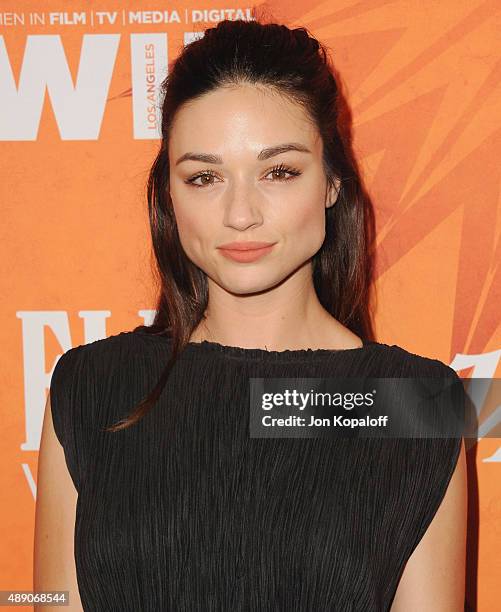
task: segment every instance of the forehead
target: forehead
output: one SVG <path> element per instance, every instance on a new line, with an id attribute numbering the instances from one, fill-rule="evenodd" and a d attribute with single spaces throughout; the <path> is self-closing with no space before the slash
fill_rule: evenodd
<path id="1" fill-rule="evenodd" d="M 172 155 L 183 154 L 187 151 L 198 150 L 212 153 L 234 150 L 254 151 L 282 142 L 295 141 L 303 143 L 312 150 L 321 148 L 320 139 L 317 129 L 301 105 L 268 87 L 251 84 L 241 84 L 219 88 L 183 105 L 175 115 L 168 144 Z"/>

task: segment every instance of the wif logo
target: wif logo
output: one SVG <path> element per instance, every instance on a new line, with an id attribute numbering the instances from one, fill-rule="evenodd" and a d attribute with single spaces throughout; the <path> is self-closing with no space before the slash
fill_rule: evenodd
<path id="1" fill-rule="evenodd" d="M 105 110 L 121 37 L 121 34 L 88 34 L 83 36 L 76 79 L 74 84 L 60 35 L 28 35 L 17 84 L 12 68 L 4 38 L 0 35 L 0 141 L 33 141 L 37 139 L 46 90 L 62 140 L 98 140 Z M 165 33 L 130 34 L 131 97 L 132 101 L 133 135 L 135 139 L 159 139 L 159 86 L 167 74 L 168 58 L 168 39 Z M 185 33 L 184 44 L 198 37 L 200 33 Z"/>

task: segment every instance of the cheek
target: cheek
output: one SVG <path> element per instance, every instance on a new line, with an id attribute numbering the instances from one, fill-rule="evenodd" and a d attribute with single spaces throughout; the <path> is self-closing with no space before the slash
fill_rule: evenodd
<path id="1" fill-rule="evenodd" d="M 178 232 L 183 249 L 190 258 L 195 257 L 201 252 L 204 236 L 208 230 L 208 219 L 204 221 L 198 213 L 188 207 L 173 205 Z"/>
<path id="2" fill-rule="evenodd" d="M 305 250 L 309 250 L 313 253 L 317 251 L 323 243 L 325 236 L 325 210 L 320 199 L 316 201 L 300 204 L 289 217 L 288 228 L 288 232 L 293 239 L 295 244 L 300 244 Z"/>

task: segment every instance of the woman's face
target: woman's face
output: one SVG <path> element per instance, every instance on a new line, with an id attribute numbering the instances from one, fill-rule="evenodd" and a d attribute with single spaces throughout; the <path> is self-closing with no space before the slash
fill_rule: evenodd
<path id="1" fill-rule="evenodd" d="M 170 191 L 181 242 L 188 258 L 206 273 L 211 280 L 228 291 L 238 294 L 253 293 L 271 288 L 299 269 L 310 265 L 310 258 L 321 248 L 325 235 L 325 208 L 335 202 L 336 192 L 327 193 L 327 183 L 322 164 L 322 141 L 317 131 L 308 121 L 301 107 L 276 94 L 253 85 L 241 85 L 230 88 L 220 88 L 182 107 L 175 116 L 169 146 L 170 172 Z M 272 249 L 247 253 L 248 257 L 222 250 L 221 245 L 234 242 L 244 243 L 250 241 L 273 243 Z M 282 150 L 279 146 L 292 144 L 302 150 Z"/>

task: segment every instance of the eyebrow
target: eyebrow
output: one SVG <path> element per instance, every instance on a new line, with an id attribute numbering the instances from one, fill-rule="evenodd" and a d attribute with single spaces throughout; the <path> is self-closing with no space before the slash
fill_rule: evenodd
<path id="1" fill-rule="evenodd" d="M 295 151 L 307 153 L 311 153 L 311 151 L 305 146 L 299 143 L 285 143 L 263 149 L 257 156 L 257 160 L 262 161 L 288 151 Z M 176 166 L 185 161 L 190 160 L 213 164 L 223 164 L 222 156 L 208 153 L 198 153 L 188 152 L 181 156 L 176 162 Z"/>

